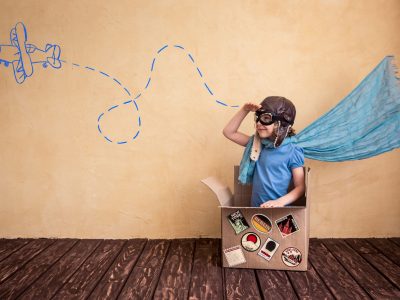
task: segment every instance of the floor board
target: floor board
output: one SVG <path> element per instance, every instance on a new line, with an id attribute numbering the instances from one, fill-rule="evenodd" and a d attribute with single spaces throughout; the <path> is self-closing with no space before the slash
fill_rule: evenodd
<path id="1" fill-rule="evenodd" d="M 170 241 L 166 240 L 149 240 L 146 245 L 136 265 L 129 276 L 119 297 L 119 299 L 152 299 L 167 253 L 168 249 L 170 245 Z"/>
<path id="2" fill-rule="evenodd" d="M 312 239 L 310 244 L 309 257 L 309 261 L 325 284 L 336 299 L 368 299 L 368 294 L 357 283 L 353 278 L 320 240 L 316 240 Z"/>
<path id="3" fill-rule="evenodd" d="M 400 290 L 394 286 L 379 272 L 343 240 L 324 240 L 324 245 L 326 245 L 330 251 L 336 258 L 346 269 L 349 273 L 357 282 L 374 299 L 400 299 Z"/>
<path id="4" fill-rule="evenodd" d="M 257 281 L 255 271 L 251 269 L 241 269 L 227 268 L 224 270 L 225 274 L 225 281 L 226 299 L 262 299 L 259 289 L 257 285 Z"/>
<path id="5" fill-rule="evenodd" d="M 159 299 L 187 299 L 189 291 L 190 281 L 193 262 L 193 258 L 195 246 L 195 240 L 191 239 L 186 240 L 173 240 L 171 243 L 168 255 L 164 264 L 156 290 L 154 298 Z"/>
<path id="6" fill-rule="evenodd" d="M 138 239 L 122 240 L 26 239 L 0 240 L 0 299 L 156 299 L 327 299 L 400 299 L 400 268 L 398 259 L 400 254 L 400 238 L 388 239 L 310 239 L 309 256 L 309 266 L 307 272 L 223 268 L 221 261 L 221 239 L 193 239 L 157 240 Z"/>
<path id="7" fill-rule="evenodd" d="M 121 240 L 106 240 L 101 243 L 83 264 L 57 293 L 52 299 L 86 299 L 90 294 L 118 254 L 122 247 L 125 241 Z"/>
<path id="8" fill-rule="evenodd" d="M 31 241 L 27 239 L 16 239 L 10 240 L 4 239 L 0 239 L 0 261 L 1 261 L 6 258 L 14 252 L 16 251 Z"/>
<path id="9" fill-rule="evenodd" d="M 12 254 L 2 261 L 0 263 L 0 283 L 4 282 L 4 281 L 18 270 L 22 268 L 26 263 L 37 255 L 45 249 L 55 242 L 55 240 L 45 239 L 39 239 L 37 240 L 33 240 Z"/>
<path id="10" fill-rule="evenodd" d="M 367 241 L 371 244 L 382 253 L 389 259 L 394 263 L 400 266 L 400 247 L 396 243 L 392 242 L 388 239 L 379 238 L 370 239 Z"/>
<path id="11" fill-rule="evenodd" d="M 287 275 L 285 271 L 269 270 L 256 270 L 256 275 L 257 275 L 260 288 L 260 293 L 264 299 L 283 300 L 293 300 L 298 298 Z"/>
<path id="12" fill-rule="evenodd" d="M 121 291 L 127 279 L 138 259 L 147 241 L 143 239 L 136 239 L 127 241 L 120 253 L 112 265 L 91 294 L 90 297 L 93 299 L 116 299 Z"/>
<path id="13" fill-rule="evenodd" d="M 355 250 L 358 252 L 373 266 L 385 277 L 396 286 L 399 287 L 400 285 L 400 267 L 396 264 L 395 264 L 390 260 L 383 254 L 381 253 L 373 246 L 364 239 L 355 239 L 351 240 L 346 240 L 346 242 L 352 246 L 354 240 L 360 240 L 366 243 L 362 250 L 356 247 Z"/>
<path id="14" fill-rule="evenodd" d="M 221 266 L 220 252 L 221 254 L 221 245 L 220 240 L 214 239 L 200 239 L 196 241 L 196 247 L 194 256 L 192 273 L 189 294 L 189 299 L 224 299 L 223 273 L 223 269 Z"/>
<path id="15" fill-rule="evenodd" d="M 311 299 L 324 299 L 333 300 L 334 298 L 326 286 L 323 281 L 318 275 L 318 274 L 312 266 L 305 272 L 286 272 L 296 292 L 300 299 L 310 298 Z"/>
<path id="16" fill-rule="evenodd" d="M 12 299 L 18 296 L 47 270 L 71 248 L 78 241 L 74 240 L 58 240 L 26 264 L 17 272 L 7 280 L 0 287 L 0 299 Z"/>
<path id="17" fill-rule="evenodd" d="M 56 294 L 69 279 L 77 270 L 89 256 L 100 244 L 100 240 L 80 240 L 58 261 L 44 274 L 29 287 L 25 291 L 20 298 L 33 300 L 40 299 L 49 299 Z"/>

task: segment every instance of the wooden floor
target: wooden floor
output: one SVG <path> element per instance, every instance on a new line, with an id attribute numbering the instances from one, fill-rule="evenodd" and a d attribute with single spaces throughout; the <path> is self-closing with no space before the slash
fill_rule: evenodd
<path id="1" fill-rule="evenodd" d="M 396 299 L 400 299 L 400 237 L 391 239 L 312 239 L 310 243 L 309 268 L 307 272 L 290 272 L 262 270 L 221 268 L 220 239 L 147 240 L 143 239 L 123 240 L 23 239 L 0 239 L 0 299 L 117 299 L 286 299 Z"/>

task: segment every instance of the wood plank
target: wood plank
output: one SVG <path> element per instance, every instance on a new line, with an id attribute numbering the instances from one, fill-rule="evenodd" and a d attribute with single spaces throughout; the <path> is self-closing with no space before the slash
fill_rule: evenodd
<path id="1" fill-rule="evenodd" d="M 257 285 L 257 281 L 255 273 L 253 269 L 244 269 L 228 268 L 224 268 L 225 275 L 225 279 L 226 299 L 262 299 Z"/>
<path id="2" fill-rule="evenodd" d="M 323 244 L 321 240 L 314 239 L 310 239 L 309 254 L 309 261 L 336 299 L 366 299 L 370 297 L 366 293 L 335 258 Z M 362 244 L 356 242 L 354 245 L 358 247 L 362 251 L 366 251 Z"/>
<path id="3" fill-rule="evenodd" d="M 384 239 L 310 240 L 310 270 L 306 272 L 289 272 L 265 270 L 237 269 L 221 269 L 220 239 L 178 240 L 156 240 L 148 241 L 140 239 L 126 241 L 116 241 L 82 240 L 73 245 L 70 240 L 10 240 L 0 239 L 0 281 L 0 299 L 48 299 L 52 298 L 97 299 L 153 299 L 221 299 L 225 298 L 278 299 L 314 298 L 319 299 L 331 299 L 330 294 L 339 299 L 365 299 L 369 297 L 377 299 L 400 299 L 400 266 L 394 263 L 399 254 L 398 238 Z"/>
<path id="4" fill-rule="evenodd" d="M 118 296 L 128 277 L 136 263 L 147 241 L 146 239 L 135 239 L 127 241 L 118 257 L 112 265 L 91 294 L 89 298 L 92 299 L 116 299 Z"/>
<path id="5" fill-rule="evenodd" d="M 390 281 L 399 289 L 400 283 L 400 267 L 388 259 L 385 255 L 381 253 L 373 246 L 365 240 L 366 243 L 362 250 L 356 247 L 355 250 L 359 253 L 372 265 L 383 275 Z M 352 246 L 347 239 L 345 241 Z"/>
<path id="6" fill-rule="evenodd" d="M 309 269 L 305 272 L 296 272 L 288 271 L 286 272 L 291 281 L 291 282 L 296 293 L 300 299 L 334 299 L 334 298 L 322 280 L 318 275 L 313 267 L 309 265 Z"/>
<path id="7" fill-rule="evenodd" d="M 58 240 L 39 254 L 18 271 L 11 276 L 4 282 L 0 286 L 0 299 L 15 299 L 20 294 L 41 275 L 56 261 L 64 255 L 77 241 L 73 240 L 64 239 L 62 240 Z"/>
<path id="8" fill-rule="evenodd" d="M 381 238 L 374 238 L 372 239 L 368 239 L 368 242 L 372 244 L 375 247 L 389 259 L 394 263 L 398 265 L 400 265 L 400 246 L 392 242 L 387 239 Z"/>
<path id="9" fill-rule="evenodd" d="M 398 288 L 400 288 L 400 267 L 392 262 L 387 257 L 382 254 L 366 254 L 365 253 L 364 258 L 377 269 L 390 281 Z"/>
<path id="10" fill-rule="evenodd" d="M 156 290 L 154 297 L 156 299 L 187 299 L 188 297 L 190 282 L 195 243 L 195 239 L 178 239 L 172 241 L 170 246 L 168 255 L 165 261 Z"/>
<path id="11" fill-rule="evenodd" d="M 357 282 L 373 299 L 391 299 L 400 298 L 400 292 L 364 259 L 353 249 L 346 243 L 342 240 L 323 240 L 323 243 L 352 276 Z"/>
<path id="12" fill-rule="evenodd" d="M 392 237 L 394 238 L 389 238 L 389 240 L 393 242 L 399 246 L 400 246 L 400 238 L 396 237 Z"/>
<path id="13" fill-rule="evenodd" d="M 13 253 L 27 244 L 33 240 L 27 239 L 0 239 L 0 261 L 1 261 Z"/>
<path id="14" fill-rule="evenodd" d="M 119 253 L 125 242 L 124 240 L 104 240 L 95 251 L 91 254 L 87 260 L 59 291 L 56 294 L 52 299 L 86 299 L 93 290 L 98 282 L 107 270 Z"/>
<path id="15" fill-rule="evenodd" d="M 77 244 L 76 244 L 56 263 L 44 274 L 37 280 L 21 295 L 20 299 L 29 299 L 33 300 L 40 299 L 50 299 L 68 280 L 101 243 L 101 240 L 79 240 Z"/>
<path id="16" fill-rule="evenodd" d="M 289 279 L 284 271 L 270 270 L 256 270 L 256 274 L 258 278 L 258 280 L 263 298 L 267 300 L 269 299 L 284 300 L 298 299 Z"/>
<path id="17" fill-rule="evenodd" d="M 361 254 L 372 253 L 379 253 L 379 251 L 374 247 L 372 247 L 370 243 L 368 243 L 367 239 L 360 239 L 356 238 L 358 239 L 344 239 L 344 241 L 348 244 L 355 250 L 359 253 Z"/>
<path id="18" fill-rule="evenodd" d="M 192 275 L 189 293 L 189 299 L 221 299 L 224 297 L 223 280 L 223 270 L 221 266 L 221 239 L 197 239 L 196 243 L 193 264 Z"/>
<path id="19" fill-rule="evenodd" d="M 168 240 L 149 240 L 146 245 L 137 263 L 125 284 L 118 299 L 152 299 L 167 253 L 170 243 Z"/>
<path id="20" fill-rule="evenodd" d="M 21 248 L 17 251 L 12 254 L 2 261 L 0 263 L 0 283 L 4 282 L 5 280 L 18 270 L 22 268 L 28 261 L 37 255 L 49 246 L 55 242 L 55 240 L 45 239 L 37 239 L 39 240 L 34 240 Z"/>

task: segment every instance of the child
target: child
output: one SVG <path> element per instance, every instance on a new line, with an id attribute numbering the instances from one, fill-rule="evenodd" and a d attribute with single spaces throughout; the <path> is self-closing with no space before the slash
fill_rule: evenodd
<path id="1" fill-rule="evenodd" d="M 224 128 L 223 132 L 224 136 L 236 143 L 246 147 L 240 167 L 240 174 L 239 178 L 242 183 L 249 183 L 253 182 L 253 186 L 251 204 L 254 207 L 282 207 L 288 205 L 301 197 L 304 193 L 305 188 L 303 167 L 304 163 L 304 156 L 303 149 L 292 143 L 290 137 L 295 134 L 292 128 L 295 119 L 296 111 L 295 107 L 291 101 L 283 97 L 271 96 L 262 101 L 260 105 L 252 103 L 246 103 L 233 117 Z M 237 131 L 240 125 L 249 112 L 255 112 L 255 124 L 256 132 L 254 136 L 250 137 L 243 133 Z M 294 188 L 288 193 L 289 184 L 293 178 Z"/>

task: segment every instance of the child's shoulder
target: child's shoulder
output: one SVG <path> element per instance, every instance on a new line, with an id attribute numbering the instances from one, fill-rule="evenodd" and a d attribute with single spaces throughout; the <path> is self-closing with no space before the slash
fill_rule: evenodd
<path id="1" fill-rule="evenodd" d="M 304 153 L 304 149 L 301 147 L 293 143 L 291 143 L 292 147 L 294 148 L 291 148 L 295 151 L 299 152 Z"/>
<path id="2" fill-rule="evenodd" d="M 291 154 L 289 160 L 289 164 L 291 168 L 294 168 L 299 167 L 304 165 L 304 152 L 303 148 L 293 143 L 290 143 L 291 151 L 290 150 Z"/>
<path id="3" fill-rule="evenodd" d="M 303 148 L 299 146 L 295 143 L 289 138 L 288 139 L 287 144 L 290 150 L 296 152 L 304 153 L 304 149 Z"/>

